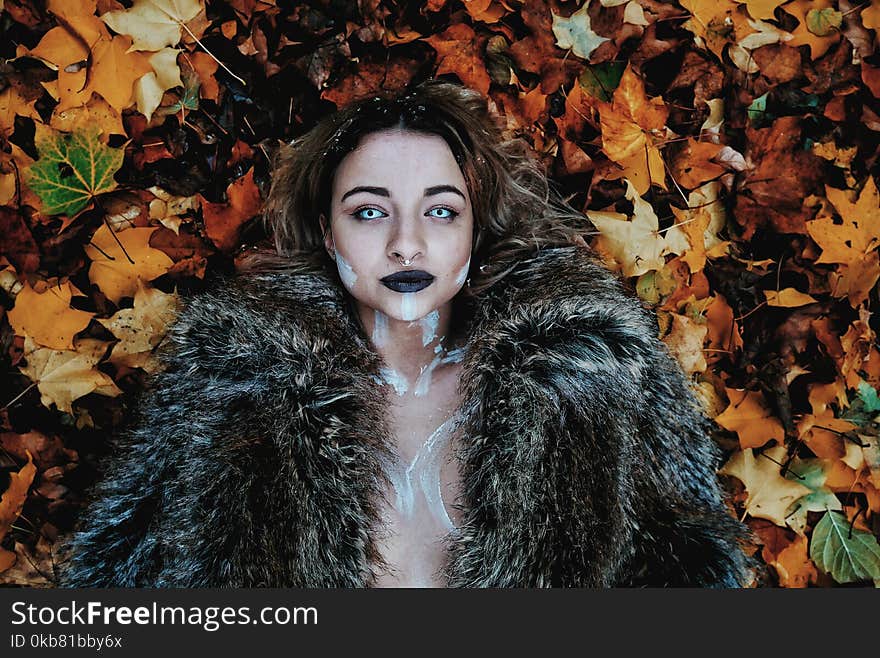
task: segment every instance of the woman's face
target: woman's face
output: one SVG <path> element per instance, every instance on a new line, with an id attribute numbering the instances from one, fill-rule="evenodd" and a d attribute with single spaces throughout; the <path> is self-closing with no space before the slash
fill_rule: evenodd
<path id="1" fill-rule="evenodd" d="M 442 137 L 398 130 L 385 130 L 364 136 L 357 148 L 344 158 L 337 169 L 332 186 L 330 226 L 324 244 L 335 258 L 343 284 L 361 306 L 376 310 L 401 321 L 414 321 L 450 302 L 462 287 L 466 279 L 471 255 L 473 228 L 472 209 L 464 178 L 449 147 Z"/>

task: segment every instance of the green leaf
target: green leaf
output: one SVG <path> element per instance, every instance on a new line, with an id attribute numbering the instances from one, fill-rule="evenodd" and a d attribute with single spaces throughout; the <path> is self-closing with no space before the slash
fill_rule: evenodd
<path id="1" fill-rule="evenodd" d="M 861 400 L 863 401 L 866 411 L 871 412 L 880 412 L 880 398 L 876 389 L 863 380 L 858 384 L 858 393 Z"/>
<path id="2" fill-rule="evenodd" d="M 40 158 L 25 173 L 25 179 L 30 189 L 41 199 L 43 212 L 48 215 L 64 214 L 72 216 L 84 209 L 95 196 L 115 189 L 118 185 L 112 176 L 122 165 L 124 150 L 108 147 L 99 140 L 100 130 L 95 127 L 67 134 L 42 126 L 36 132 L 35 143 Z"/>
<path id="3" fill-rule="evenodd" d="M 594 97 L 606 102 L 611 102 L 613 92 L 618 86 L 627 62 L 616 62 L 612 61 L 599 64 L 586 66 L 579 77 L 579 83 L 584 90 Z"/>
<path id="4" fill-rule="evenodd" d="M 810 557 L 819 568 L 827 572 L 840 584 L 865 580 L 880 579 L 880 545 L 874 535 L 854 527 L 850 533 L 850 524 L 845 515 L 835 511 L 828 511 L 814 528 L 810 545 Z"/>
<path id="5" fill-rule="evenodd" d="M 588 14 L 589 0 L 579 10 L 566 19 L 553 13 L 553 22 L 552 29 L 557 41 L 558 48 L 571 49 L 574 54 L 584 59 L 588 59 L 593 51 L 603 43 L 609 39 L 598 35 L 592 31 L 591 20 Z"/>
<path id="6" fill-rule="evenodd" d="M 806 13 L 806 25 L 808 30 L 817 36 L 824 37 L 838 31 L 842 23 L 842 13 L 831 8 L 823 9 L 812 9 Z"/>

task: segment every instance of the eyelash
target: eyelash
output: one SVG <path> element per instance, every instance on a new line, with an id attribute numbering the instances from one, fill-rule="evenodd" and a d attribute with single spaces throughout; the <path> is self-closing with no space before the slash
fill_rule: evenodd
<path id="1" fill-rule="evenodd" d="M 371 218 L 367 218 L 359 216 L 359 213 L 368 210 L 382 213 L 383 211 L 373 207 L 363 207 L 354 211 L 351 215 L 356 220 L 368 222 L 373 221 L 380 218 L 375 217 Z M 442 206 L 439 206 L 427 211 L 430 212 L 437 210 L 444 210 L 450 213 L 447 217 L 442 217 L 432 216 L 437 219 L 453 221 L 460 213 L 450 208 Z"/>

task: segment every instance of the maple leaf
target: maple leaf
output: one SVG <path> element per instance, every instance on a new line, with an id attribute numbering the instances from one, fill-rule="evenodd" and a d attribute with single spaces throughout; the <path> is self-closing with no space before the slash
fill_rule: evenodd
<path id="1" fill-rule="evenodd" d="M 134 92 L 138 110 L 150 120 L 154 111 L 158 108 L 166 91 L 174 87 L 183 86 L 180 73 L 180 69 L 177 63 L 177 57 L 180 51 L 172 48 L 165 48 L 150 56 L 149 62 L 154 70 L 140 77 L 135 84 Z"/>
<path id="2" fill-rule="evenodd" d="M 839 263 L 855 265 L 861 262 L 880 246 L 880 194 L 873 177 L 869 176 L 856 202 L 852 202 L 848 199 L 845 191 L 826 186 L 826 195 L 837 210 L 844 224 L 836 225 L 830 217 L 823 217 L 806 223 L 808 232 L 813 240 L 822 248 L 822 254 L 815 262 L 820 263 Z"/>
<path id="3" fill-rule="evenodd" d="M 659 234 L 659 221 L 651 205 L 640 196 L 631 182 L 627 180 L 626 198 L 632 201 L 634 209 L 632 220 L 620 213 L 612 212 L 587 211 L 587 216 L 600 232 L 596 248 L 611 255 L 627 277 L 638 276 L 652 270 L 662 269 L 665 264 L 664 254 L 669 252 L 669 245 L 663 236 Z"/>
<path id="4" fill-rule="evenodd" d="M 15 86 L 11 86 L 0 93 L 0 136 L 9 137 L 13 131 L 16 116 L 27 117 L 41 122 L 41 118 L 34 106 L 36 99 L 28 100 Z"/>
<path id="5" fill-rule="evenodd" d="M 802 497 L 812 492 L 808 487 L 787 479 L 780 474 L 780 465 L 786 457 L 786 446 L 779 445 L 765 451 L 756 458 L 751 447 L 735 453 L 719 471 L 721 474 L 733 476 L 742 482 L 747 493 L 744 510 L 753 517 L 767 519 L 780 526 L 784 526 L 789 508 Z"/>
<path id="6" fill-rule="evenodd" d="M 725 388 L 729 405 L 723 412 L 714 418 L 717 423 L 726 429 L 736 432 L 739 437 L 740 446 L 745 449 L 762 447 L 772 438 L 780 442 L 784 440 L 784 429 L 781 423 L 768 407 L 763 394 L 759 391 L 742 390 Z"/>
<path id="7" fill-rule="evenodd" d="M 134 307 L 121 309 L 108 319 L 97 319 L 120 341 L 115 344 L 108 360 L 117 365 L 122 365 L 132 368 L 139 367 L 148 372 L 157 372 L 159 365 L 153 355 L 153 351 L 165 336 L 167 326 L 176 315 L 178 307 L 178 296 L 174 294 L 167 294 L 155 288 L 147 288 L 140 280 L 133 299 Z"/>
<path id="8" fill-rule="evenodd" d="M 126 135 L 120 113 L 114 108 L 100 95 L 93 93 L 90 99 L 86 104 L 71 108 L 59 110 L 57 105 L 49 122 L 51 127 L 62 132 L 80 132 L 98 129 L 101 142 L 106 144 L 110 135 Z"/>
<path id="9" fill-rule="evenodd" d="M 201 203 L 206 232 L 208 236 L 220 250 L 230 250 L 237 246 L 240 233 L 245 222 L 258 214 L 262 206 L 262 202 L 259 191 L 253 179 L 253 167 L 246 174 L 233 181 L 226 189 L 227 203 L 211 203 L 199 195 Z"/>
<path id="10" fill-rule="evenodd" d="M 185 23 L 195 18 L 204 10 L 203 0 L 135 0 L 131 8 L 125 10 L 111 11 L 101 15 L 101 19 L 112 29 L 119 34 L 124 34 L 133 38 L 131 48 L 137 50 L 158 51 L 167 46 L 175 46 L 180 42 Z"/>
<path id="11" fill-rule="evenodd" d="M 29 283 L 25 284 L 16 297 L 15 305 L 7 314 L 10 325 L 17 335 L 30 337 L 39 345 L 57 349 L 72 349 L 74 345 L 74 335 L 85 329 L 94 317 L 94 313 L 71 308 L 70 303 L 73 294 L 83 295 L 68 281 L 58 286 L 50 286 L 42 293 L 35 291 Z"/>
<path id="12" fill-rule="evenodd" d="M 37 124 L 35 143 L 40 158 L 24 174 L 28 185 L 40 198 L 43 212 L 50 215 L 65 214 L 72 217 L 85 208 L 95 196 L 115 189 L 117 184 L 113 176 L 123 163 L 123 149 L 109 147 L 100 142 L 98 129 L 85 129 L 69 134 L 61 133 L 41 124 Z"/>
<path id="13" fill-rule="evenodd" d="M 880 545 L 874 535 L 861 529 L 851 527 L 846 515 L 836 511 L 828 511 L 818 523 L 813 531 L 810 546 L 810 556 L 819 568 L 831 574 L 839 584 L 871 579 L 880 579 Z"/>
<path id="14" fill-rule="evenodd" d="M 122 392 L 108 375 L 98 370 L 94 367 L 102 358 L 109 343 L 93 339 L 79 339 L 75 342 L 73 350 L 56 350 L 38 346 L 30 338 L 25 337 L 24 354 L 27 366 L 19 366 L 19 370 L 36 383 L 41 395 L 41 402 L 48 408 L 54 403 L 59 411 L 73 414 L 72 401 L 93 392 L 114 397 Z"/>
<path id="15" fill-rule="evenodd" d="M 599 103 L 603 150 L 609 158 L 623 167 L 623 176 L 632 181 L 639 194 L 645 194 L 653 183 L 665 189 L 665 170 L 661 154 L 654 142 L 654 135 L 664 132 L 668 110 L 661 97 L 648 99 L 642 79 L 627 65 L 613 94 L 611 103 Z"/>
<path id="16" fill-rule="evenodd" d="M 609 39 L 601 36 L 593 32 L 590 17 L 588 13 L 590 0 L 586 0 L 581 8 L 566 18 L 553 14 L 552 18 L 553 22 L 552 30 L 557 40 L 557 46 L 564 50 L 571 49 L 574 54 L 588 61 L 594 50 Z"/>
<path id="17" fill-rule="evenodd" d="M 163 252 L 149 245 L 150 236 L 159 229 L 155 227 L 143 227 L 127 228 L 118 232 L 114 236 L 106 225 L 102 225 L 94 234 L 89 245 L 85 247 L 86 254 L 92 261 L 89 271 L 89 280 L 99 287 L 106 296 L 118 305 L 122 297 L 133 297 L 137 290 L 139 280 L 150 281 L 166 273 L 174 262 Z"/>
<path id="18" fill-rule="evenodd" d="M 478 90 L 485 95 L 488 91 L 491 81 L 485 66 L 481 52 L 485 38 L 476 34 L 470 26 L 462 23 L 455 23 L 443 32 L 424 39 L 437 52 L 439 59 L 436 74 L 453 73 L 466 85 Z"/>

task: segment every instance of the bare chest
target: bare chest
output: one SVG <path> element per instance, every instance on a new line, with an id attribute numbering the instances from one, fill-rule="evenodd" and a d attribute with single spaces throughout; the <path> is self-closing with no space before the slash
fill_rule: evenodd
<path id="1" fill-rule="evenodd" d="M 440 574 L 445 558 L 445 541 L 461 522 L 461 514 L 456 505 L 460 492 L 460 474 L 455 458 L 457 409 L 460 401 L 457 394 L 458 372 L 447 373 L 446 381 L 438 381 L 427 396 L 400 396 L 392 407 L 392 443 L 397 453 L 395 460 L 387 466 L 388 484 L 381 507 L 381 527 L 378 542 L 380 554 L 388 567 L 379 571 L 379 575 L 374 584 L 378 587 L 444 587 L 446 583 Z"/>

